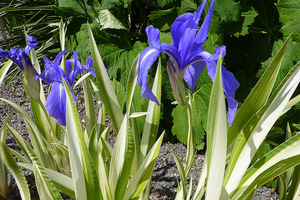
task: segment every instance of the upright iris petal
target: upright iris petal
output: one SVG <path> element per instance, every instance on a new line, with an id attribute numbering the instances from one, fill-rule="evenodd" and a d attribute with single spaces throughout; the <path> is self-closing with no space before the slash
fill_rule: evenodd
<path id="1" fill-rule="evenodd" d="M 53 63 L 46 57 L 43 58 L 45 63 L 45 70 L 41 74 L 36 76 L 36 79 L 41 78 L 47 84 L 51 85 L 51 89 L 47 98 L 45 106 L 50 115 L 56 119 L 62 126 L 66 126 L 66 88 L 64 87 L 63 78 L 67 84 L 72 96 L 74 102 L 76 105 L 76 98 L 71 88 L 75 79 L 78 74 L 84 71 L 88 71 L 95 76 L 94 69 L 88 67 L 92 66 L 92 60 L 89 56 L 85 66 L 82 66 L 79 61 L 77 52 L 73 51 L 74 58 L 65 61 L 66 73 L 60 68 L 59 63 L 66 51 L 63 51 L 58 54 Z M 74 67 L 72 71 L 72 63 Z"/>
<path id="2" fill-rule="evenodd" d="M 168 55 L 168 61 L 167 65 L 169 77 L 173 92 L 174 97 L 179 104 L 184 105 L 185 101 L 184 80 L 186 83 L 190 90 L 193 91 L 201 74 L 206 66 L 210 77 L 213 82 L 216 71 L 216 67 L 218 59 L 221 53 L 223 58 L 227 52 L 225 46 L 222 46 L 216 49 L 214 56 L 203 50 L 202 45 L 205 41 L 207 37 L 209 28 L 211 21 L 215 2 L 212 1 L 209 11 L 198 32 L 197 30 L 199 21 L 207 1 L 204 0 L 197 10 L 193 14 L 187 13 L 180 16 L 175 20 L 171 27 L 171 35 L 173 39 L 173 44 L 161 43 L 159 37 L 160 31 L 151 25 L 146 28 L 146 32 L 150 43 L 152 46 L 147 47 L 140 55 L 138 68 L 139 72 L 138 82 L 142 87 L 142 96 L 155 102 L 159 105 L 158 100 L 147 85 L 148 77 L 148 71 L 156 60 L 159 54 L 163 52 Z M 223 89 L 228 103 L 228 123 L 231 125 L 236 112 L 238 103 L 234 98 L 235 92 L 239 85 L 233 74 L 228 71 L 222 66 Z"/>

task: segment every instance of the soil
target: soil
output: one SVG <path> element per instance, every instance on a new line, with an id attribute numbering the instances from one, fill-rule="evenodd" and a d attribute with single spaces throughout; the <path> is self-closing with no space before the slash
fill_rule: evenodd
<path id="1" fill-rule="evenodd" d="M 175 199 L 176 192 L 180 178 L 175 162 L 172 155 L 172 151 L 183 161 L 185 160 L 186 152 L 186 146 L 185 146 L 178 142 L 173 143 L 169 142 L 162 143 L 162 145 L 154 168 L 151 185 L 150 200 Z M 22 82 L 22 77 L 18 77 L 8 84 L 3 84 L 0 89 L 0 97 L 14 102 L 23 108 L 28 113 L 32 116 L 28 95 L 25 93 Z M 0 126 L 2 126 L 2 121 L 11 113 L 13 114 L 10 118 L 9 123 L 16 131 L 30 143 L 25 123 L 21 117 L 9 106 L 2 101 L 0 101 Z M 278 199 L 278 195 L 272 188 L 268 188 L 263 186 L 256 191 L 253 199 L 258 200 L 273 200 Z M 203 152 L 199 152 L 196 156 L 194 165 L 191 171 L 191 175 L 193 178 L 193 184 L 196 184 L 199 176 L 204 158 Z M 10 200 L 16 200 L 21 199 L 18 190 L 18 188 L 12 175 L 9 172 L 9 176 Z M 34 176 L 29 172 L 23 170 L 28 182 L 32 198 L 33 199 L 39 199 L 35 184 Z M 82 89 L 80 87 L 74 90 L 77 96 L 79 113 L 84 116 L 84 102 Z M 6 140 L 6 145 L 15 150 L 22 151 L 12 136 L 8 132 Z M 110 131 L 111 135 L 109 142 L 113 144 L 115 137 L 112 127 L 107 117 L 107 125 L 111 127 Z M 63 195 L 63 199 L 69 199 L 67 195 Z"/>

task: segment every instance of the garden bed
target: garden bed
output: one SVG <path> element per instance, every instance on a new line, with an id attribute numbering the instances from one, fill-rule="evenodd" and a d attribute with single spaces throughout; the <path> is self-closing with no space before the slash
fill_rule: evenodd
<path id="1" fill-rule="evenodd" d="M 185 159 L 186 147 L 178 142 L 174 143 L 166 142 L 163 143 L 155 165 L 152 177 L 150 199 L 154 200 L 161 199 L 175 199 L 176 191 L 180 178 L 175 162 L 172 155 L 172 150 L 182 161 Z M 7 99 L 16 103 L 24 109 L 27 113 L 31 114 L 30 104 L 28 95 L 25 93 L 21 78 L 17 78 L 8 84 L 3 84 L 0 90 L 0 97 Z M 11 112 L 12 114 L 9 123 L 16 131 L 30 143 L 25 123 L 21 117 L 9 106 L 2 102 L 0 102 L 0 124 L 2 127 L 2 122 Z M 254 196 L 255 200 L 263 199 L 272 200 L 278 199 L 278 194 L 272 189 L 265 187 L 261 187 L 256 192 Z M 194 165 L 191 171 L 191 175 L 193 176 L 194 184 L 197 182 L 200 172 L 204 157 L 203 151 L 199 151 L 196 157 Z M 35 185 L 34 178 L 32 174 L 24 170 L 24 173 L 27 179 L 32 198 L 33 199 L 39 199 Z M 10 200 L 16 200 L 21 199 L 18 190 L 17 186 L 11 174 L 9 176 Z M 77 97 L 77 103 L 80 115 L 84 117 L 84 107 L 83 90 L 79 88 L 75 90 Z M 6 140 L 7 146 L 17 151 L 21 151 L 21 149 L 10 134 L 8 134 Z M 110 143 L 113 144 L 115 137 L 112 126 L 107 117 L 107 126 L 111 126 L 110 133 Z M 66 195 L 62 195 L 65 199 L 69 199 Z"/>

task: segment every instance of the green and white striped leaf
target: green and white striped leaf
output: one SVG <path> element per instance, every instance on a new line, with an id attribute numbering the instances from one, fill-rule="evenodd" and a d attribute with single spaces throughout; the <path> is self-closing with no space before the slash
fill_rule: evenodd
<path id="1" fill-rule="evenodd" d="M 151 101 L 149 101 L 147 111 L 148 114 L 146 116 L 143 132 L 141 144 L 141 162 L 142 162 L 144 158 L 152 147 L 155 142 L 157 135 L 159 125 L 160 117 L 160 106 L 158 106 L 155 102 Z M 161 61 L 159 58 L 159 61 L 156 72 L 152 89 L 153 94 L 155 95 L 158 101 L 159 103 L 161 99 L 161 87 L 162 82 L 161 71 Z"/>
<path id="2" fill-rule="evenodd" d="M 131 110 L 131 107 L 134 93 L 137 82 L 138 75 L 138 71 L 139 55 L 135 58 L 135 59 L 130 71 L 127 83 L 126 92 L 126 106 L 127 114 L 130 114 Z"/>
<path id="3" fill-rule="evenodd" d="M 205 156 L 204 160 L 199 178 L 196 190 L 194 196 L 193 195 L 193 200 L 198 200 L 202 199 L 203 193 L 204 195 L 205 187 L 205 183 L 207 176 L 207 159 Z"/>
<path id="4" fill-rule="evenodd" d="M 21 107 L 11 101 L 1 98 L 0 99 L 10 105 L 22 118 L 25 121 L 29 134 L 32 144 L 39 158 L 44 165 L 52 165 L 48 162 L 51 160 L 45 158 L 52 156 L 51 155 L 44 144 L 44 138 L 40 132 L 37 128 L 34 121 L 31 118 Z M 11 127 L 7 126 L 10 130 L 18 143 L 28 158 L 29 158 L 25 148 L 21 141 L 22 137 L 20 138 L 18 133 L 14 130 Z"/>
<path id="5" fill-rule="evenodd" d="M 226 112 L 225 99 L 223 91 L 222 81 L 221 64 L 221 55 L 220 55 L 217 66 L 215 77 L 212 88 L 209 105 L 207 125 L 207 149 L 206 153 L 207 161 L 207 185 L 206 190 L 205 199 L 210 200 L 218 200 L 220 197 L 223 185 L 223 179 L 224 175 L 226 158 L 227 142 L 227 125 Z"/>
<path id="6" fill-rule="evenodd" d="M 248 121 L 267 101 L 274 85 L 276 78 L 278 74 L 287 44 L 288 44 L 289 38 L 288 38 L 280 49 L 275 57 L 262 76 L 245 101 L 237 113 L 235 117 L 232 125 L 228 131 L 228 147 L 233 144 L 233 143 L 240 133 Z"/>
<path id="7" fill-rule="evenodd" d="M 0 156 L 0 191 L 0 199 L 7 199 L 9 194 L 8 182 L 8 178 L 7 169 L 4 163 L 1 158 L 1 153 Z M 7 129 L 4 123 L 0 129 L 0 143 L 1 143 L 5 144 L 6 140 L 6 129 Z M 9 119 L 12 114 L 9 114 L 8 117 L 7 116 L 4 121 L 6 125 L 7 124 Z"/>
<path id="8" fill-rule="evenodd" d="M 292 176 L 291 181 L 287 195 L 287 198 L 285 199 L 290 200 L 288 199 L 298 200 L 300 197 L 300 165 L 299 165 L 295 167 L 293 171 L 293 175 Z"/>
<path id="9" fill-rule="evenodd" d="M 67 85 L 64 80 L 63 84 L 66 89 L 66 130 L 68 142 L 69 152 L 71 167 L 72 176 L 75 192 L 76 199 L 84 200 L 93 199 L 97 199 L 102 196 L 99 190 L 99 183 L 97 174 L 91 157 L 88 151 L 87 145 L 86 145 L 80 121 L 73 99 Z"/>
<path id="10" fill-rule="evenodd" d="M 127 81 L 126 94 L 126 115 L 129 115 L 128 118 L 135 118 L 144 115 L 139 115 L 136 113 L 131 114 L 131 109 L 133 98 L 134 92 L 136 87 L 138 75 L 138 71 L 139 55 L 135 58 L 135 59 L 130 71 L 129 76 Z M 135 174 L 140 163 L 140 144 L 141 142 L 140 137 L 140 133 L 133 128 L 132 127 L 131 131 L 133 139 L 134 149 L 134 155 L 133 162 L 131 166 L 131 174 L 133 175 Z M 132 119 L 133 123 L 135 122 L 135 119 Z M 134 127 L 134 125 L 131 126 Z"/>
<path id="11" fill-rule="evenodd" d="M 1 142 L 0 145 L 0 155 L 2 161 L 10 171 L 15 179 L 16 182 L 19 189 L 20 195 L 22 199 L 23 200 L 30 200 L 30 194 L 26 179 L 24 175 L 19 167 L 16 162 L 14 157 L 13 157 L 8 149 L 9 148 L 5 146 L 5 143 Z"/>
<path id="12" fill-rule="evenodd" d="M 275 166 L 270 167 L 256 178 L 247 188 L 238 199 L 244 199 L 244 197 L 248 195 L 251 191 L 257 189 L 255 188 L 260 187 L 273 179 L 279 175 L 295 166 L 300 164 L 300 155 L 295 156 L 291 157 L 290 157 L 286 159 L 282 160 L 274 165 Z"/>
<path id="13" fill-rule="evenodd" d="M 82 83 L 83 87 L 84 94 L 85 110 L 86 114 L 85 115 L 85 121 L 86 131 L 89 138 L 96 123 L 96 115 L 94 106 L 94 102 L 92 94 L 93 94 L 93 90 L 89 78 L 85 79 Z M 97 136 L 96 138 L 98 138 Z"/>
<path id="14" fill-rule="evenodd" d="M 72 178 L 70 178 L 70 177 L 53 170 L 45 168 L 44 167 L 45 171 L 56 187 L 56 188 L 60 190 L 69 196 L 73 199 L 75 199 L 75 195 L 74 191 Z M 33 164 L 23 163 L 18 162 L 17 164 L 23 168 L 29 171 L 33 172 Z"/>
<path id="15" fill-rule="evenodd" d="M 253 165 L 249 168 L 243 178 L 240 182 L 238 186 L 236 191 L 231 195 L 234 200 L 240 195 L 247 189 L 248 192 L 254 188 L 257 183 L 258 187 L 268 182 L 268 181 L 281 174 L 290 168 L 298 164 L 300 164 L 300 160 L 295 160 L 295 158 L 300 156 L 300 134 L 298 134 L 277 147 L 260 159 Z"/>
<path id="16" fill-rule="evenodd" d="M 88 26 L 88 32 L 91 51 L 91 56 L 93 60 L 93 64 L 95 71 L 97 81 L 100 95 L 101 95 L 101 98 L 104 103 L 109 116 L 115 129 L 116 133 L 118 133 L 123 120 L 123 114 L 121 108 L 114 91 L 108 75 L 105 68 L 104 64 L 102 60 L 99 52 L 93 35 L 89 25 Z"/>
<path id="17" fill-rule="evenodd" d="M 129 121 L 128 116 L 129 115 L 125 115 L 123 122 L 121 126 L 116 140 L 112 154 L 110 167 L 109 172 L 109 183 L 111 191 L 111 195 L 114 196 L 114 199 L 122 199 L 124 193 L 129 179 L 131 167 L 133 161 L 134 155 L 134 143 Z"/>
<path id="18" fill-rule="evenodd" d="M 274 92 L 264 107 L 250 119 L 237 139 L 236 143 L 233 150 L 230 161 L 227 168 L 224 181 L 226 190 L 230 194 L 235 190 L 251 162 L 252 159 L 257 150 L 276 121 L 280 116 L 283 110 L 293 94 L 299 83 L 300 79 L 300 64 L 294 67 L 283 80 L 278 87 Z"/>
<path id="19" fill-rule="evenodd" d="M 175 153 L 172 150 L 172 154 L 176 164 L 177 168 L 179 172 L 180 178 L 181 179 L 180 190 L 182 187 L 183 191 L 183 194 L 186 194 L 187 193 L 186 180 L 186 174 L 183 166 L 181 162 Z M 191 185 L 190 186 L 191 188 Z"/>
<path id="20" fill-rule="evenodd" d="M 10 68 L 13 63 L 11 60 L 9 60 L 4 64 L 5 65 L 1 67 L 0 72 L 0 88 L 2 84 L 6 75 Z"/>
<path id="21" fill-rule="evenodd" d="M 140 196 L 151 179 L 153 170 L 159 151 L 163 139 L 164 133 L 164 131 L 159 138 L 152 147 L 147 155 L 141 164 L 139 169 L 137 173 L 135 175 L 132 180 L 129 184 L 126 190 L 122 199 L 125 200 L 133 199 L 137 199 Z"/>
<path id="22" fill-rule="evenodd" d="M 40 199 L 58 200 L 60 199 L 62 200 L 62 198 L 60 194 L 48 176 L 45 171 L 43 167 L 39 162 L 39 164 L 35 161 L 33 161 L 33 168 L 36 184 Z"/>

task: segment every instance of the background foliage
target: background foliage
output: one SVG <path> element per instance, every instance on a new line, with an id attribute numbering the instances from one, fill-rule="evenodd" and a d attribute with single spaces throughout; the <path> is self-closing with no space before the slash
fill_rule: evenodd
<path id="1" fill-rule="evenodd" d="M 125 107 L 125 86 L 130 68 L 135 58 L 145 47 L 149 45 L 145 31 L 146 27 L 151 24 L 161 30 L 161 42 L 172 43 L 170 28 L 177 16 L 187 12 L 194 12 L 202 0 L 66 0 L 49 1 L 37 0 L 29 0 L 9 1 L 5 0 L 0 3 L 0 15 L 9 37 L 1 42 L 1 48 L 7 48 L 17 45 L 23 46 L 23 27 L 27 29 L 29 34 L 37 38 L 43 48 L 39 50 L 41 55 L 51 55 L 60 52 L 58 27 L 61 16 L 67 25 L 66 36 L 66 49 L 70 52 L 75 49 L 84 61 L 89 55 L 89 49 L 87 29 L 87 22 L 89 22 L 105 65 L 108 67 L 108 71 L 121 106 Z M 250 1 L 224 0 L 216 0 L 216 4 L 208 38 L 204 45 L 204 49 L 212 54 L 219 45 L 227 45 L 227 54 L 224 61 L 224 65 L 229 71 L 233 72 L 240 83 L 240 87 L 237 91 L 236 98 L 239 102 L 243 102 L 249 92 L 270 62 L 287 36 L 292 34 L 276 84 L 280 82 L 284 76 L 300 59 L 300 6 L 297 0 L 254 0 Z M 176 136 L 181 142 L 186 143 L 187 137 L 187 118 L 182 116 L 187 116 L 185 108 L 172 103 L 174 99 L 166 71 L 164 55 L 162 58 L 163 80 L 162 103 L 162 121 L 160 129 L 166 129 L 168 138 L 172 140 L 172 134 Z M 197 106 L 198 130 L 197 143 L 202 149 L 205 134 L 209 96 L 211 89 L 211 81 L 205 71 L 200 77 L 194 93 L 192 94 Z M 300 106 L 298 105 L 290 111 L 277 122 L 255 159 L 283 141 L 285 137 L 285 129 L 288 121 L 291 125 L 292 131 L 299 130 L 300 118 L 295 113 L 299 112 Z M 134 108 L 137 112 L 146 109 L 147 103 L 140 95 L 140 88 L 138 87 L 134 97 Z M 139 129 L 143 128 L 143 119 L 139 119 Z M 154 64 L 150 77 L 154 77 L 155 69 Z M 208 5 L 204 12 L 204 17 L 208 11 Z"/>

